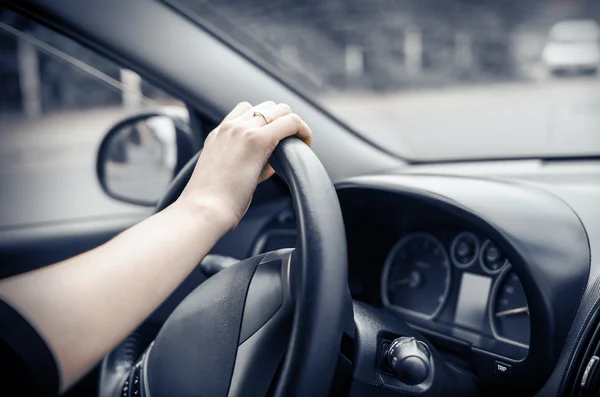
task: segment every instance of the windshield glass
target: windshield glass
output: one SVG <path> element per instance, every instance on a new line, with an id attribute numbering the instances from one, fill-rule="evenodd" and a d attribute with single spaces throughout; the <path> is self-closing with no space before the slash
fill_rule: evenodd
<path id="1" fill-rule="evenodd" d="M 596 155 L 600 153 L 600 44 L 595 40 L 552 40 L 557 35 L 570 38 L 594 36 L 600 20 L 600 1 L 521 0 L 277 0 L 266 3 L 250 0 L 169 0 L 182 11 L 264 64 L 285 80 L 302 91 L 370 141 L 406 159 L 424 161 L 485 158 L 551 157 Z"/>

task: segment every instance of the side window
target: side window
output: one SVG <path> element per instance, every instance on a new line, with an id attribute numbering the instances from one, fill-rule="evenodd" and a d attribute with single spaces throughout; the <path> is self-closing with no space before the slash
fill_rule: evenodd
<path id="1" fill-rule="evenodd" d="M 185 112 L 184 104 L 140 78 L 136 73 L 125 69 L 72 40 L 9 11 L 0 8 L 0 228 L 43 222 L 67 221 L 93 217 L 116 216 L 145 209 L 119 202 L 110 198 L 101 190 L 95 174 L 95 164 L 98 147 L 106 132 L 119 121 L 146 108 L 167 108 Z"/>

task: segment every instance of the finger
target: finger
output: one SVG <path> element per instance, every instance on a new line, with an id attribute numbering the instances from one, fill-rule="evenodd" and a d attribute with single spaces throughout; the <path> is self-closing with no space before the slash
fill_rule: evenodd
<path id="1" fill-rule="evenodd" d="M 266 101 L 254 106 L 255 110 L 258 110 L 270 108 L 276 105 L 277 104 L 273 101 Z"/>
<path id="2" fill-rule="evenodd" d="M 254 110 L 252 119 L 248 121 L 245 125 L 249 128 L 259 128 L 263 127 L 267 124 L 272 122 L 277 119 L 286 115 L 290 114 L 292 111 L 290 106 L 283 103 L 281 103 L 269 108 L 261 109 L 259 112 L 265 116 L 266 120 L 259 115 L 253 116 L 259 110 Z"/>
<path id="3" fill-rule="evenodd" d="M 232 120 L 233 121 L 235 122 L 243 120 L 248 120 L 252 118 L 254 113 L 254 112 L 258 111 L 262 112 L 276 105 L 275 102 L 271 101 L 267 101 L 253 107 L 247 109 L 242 113 Z"/>
<path id="4" fill-rule="evenodd" d="M 277 142 L 277 143 L 286 137 L 295 135 L 302 140 L 308 145 L 310 146 L 312 142 L 312 132 L 308 125 L 295 113 L 290 113 L 275 120 L 271 123 L 261 128 L 258 133 L 266 139 Z"/>
<path id="5" fill-rule="evenodd" d="M 261 175 L 259 179 L 259 183 L 260 183 L 266 180 L 276 173 L 275 172 L 273 168 L 268 164 L 267 164 Z"/>
<path id="6" fill-rule="evenodd" d="M 290 106 L 284 103 L 280 103 L 272 107 L 262 110 L 261 113 L 271 122 L 279 118 L 287 115 L 292 113 L 292 110 Z"/>
<path id="7" fill-rule="evenodd" d="M 206 139 L 205 144 L 213 139 L 217 134 L 223 124 L 232 120 L 238 117 L 250 109 L 252 109 L 252 105 L 246 101 L 244 101 L 239 103 L 228 113 L 217 127 L 208 135 Z"/>
<path id="8" fill-rule="evenodd" d="M 249 110 L 253 108 L 251 104 L 248 102 L 245 101 L 238 103 L 229 113 L 223 120 L 224 121 L 228 121 L 236 118 L 240 116 Z"/>
<path id="9" fill-rule="evenodd" d="M 218 134 L 222 126 L 227 123 L 235 123 L 239 120 L 252 118 L 251 117 L 255 110 L 256 109 L 265 109 L 276 104 L 272 101 L 267 101 L 260 104 L 254 107 L 247 101 L 244 101 L 237 104 L 234 108 L 212 132 L 208 135 L 207 140 L 211 139 Z"/>

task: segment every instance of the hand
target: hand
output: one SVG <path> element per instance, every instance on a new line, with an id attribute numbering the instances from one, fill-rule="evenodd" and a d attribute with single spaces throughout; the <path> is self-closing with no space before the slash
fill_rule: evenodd
<path id="1" fill-rule="evenodd" d="M 240 103 L 226 117 L 221 124 L 208 135 L 203 150 L 188 184 L 177 202 L 181 204 L 206 211 L 228 230 L 235 228 L 247 210 L 257 184 L 270 177 L 275 171 L 266 163 L 279 142 L 286 137 L 296 135 L 310 146 L 312 133 L 308 125 L 285 104 L 277 104 L 269 101 L 253 107 L 247 102 Z M 252 116 L 257 110 L 273 121 L 266 125 L 262 117 Z"/>

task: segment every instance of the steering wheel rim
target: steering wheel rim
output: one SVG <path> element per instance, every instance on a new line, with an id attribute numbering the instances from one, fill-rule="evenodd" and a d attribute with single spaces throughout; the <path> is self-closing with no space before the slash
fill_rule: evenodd
<path id="1" fill-rule="evenodd" d="M 294 310 L 291 333 L 275 391 L 274 396 L 325 396 L 329 390 L 339 352 L 342 335 L 345 325 L 352 317 L 352 305 L 347 282 L 347 261 L 345 232 L 340 207 L 335 190 L 324 168 L 314 153 L 302 142 L 296 138 L 285 138 L 276 148 L 270 160 L 270 164 L 289 187 L 298 222 L 298 238 L 294 253 L 291 277 L 297 281 L 293 283 L 294 297 Z M 119 385 L 134 362 L 115 359 L 124 357 L 123 347 L 119 346 L 102 361 L 100 382 L 100 396 L 115 396 L 120 390 Z M 165 208 L 177 198 L 187 183 L 198 159 L 199 153 L 185 165 L 173 181 L 157 205 L 156 212 Z"/>

